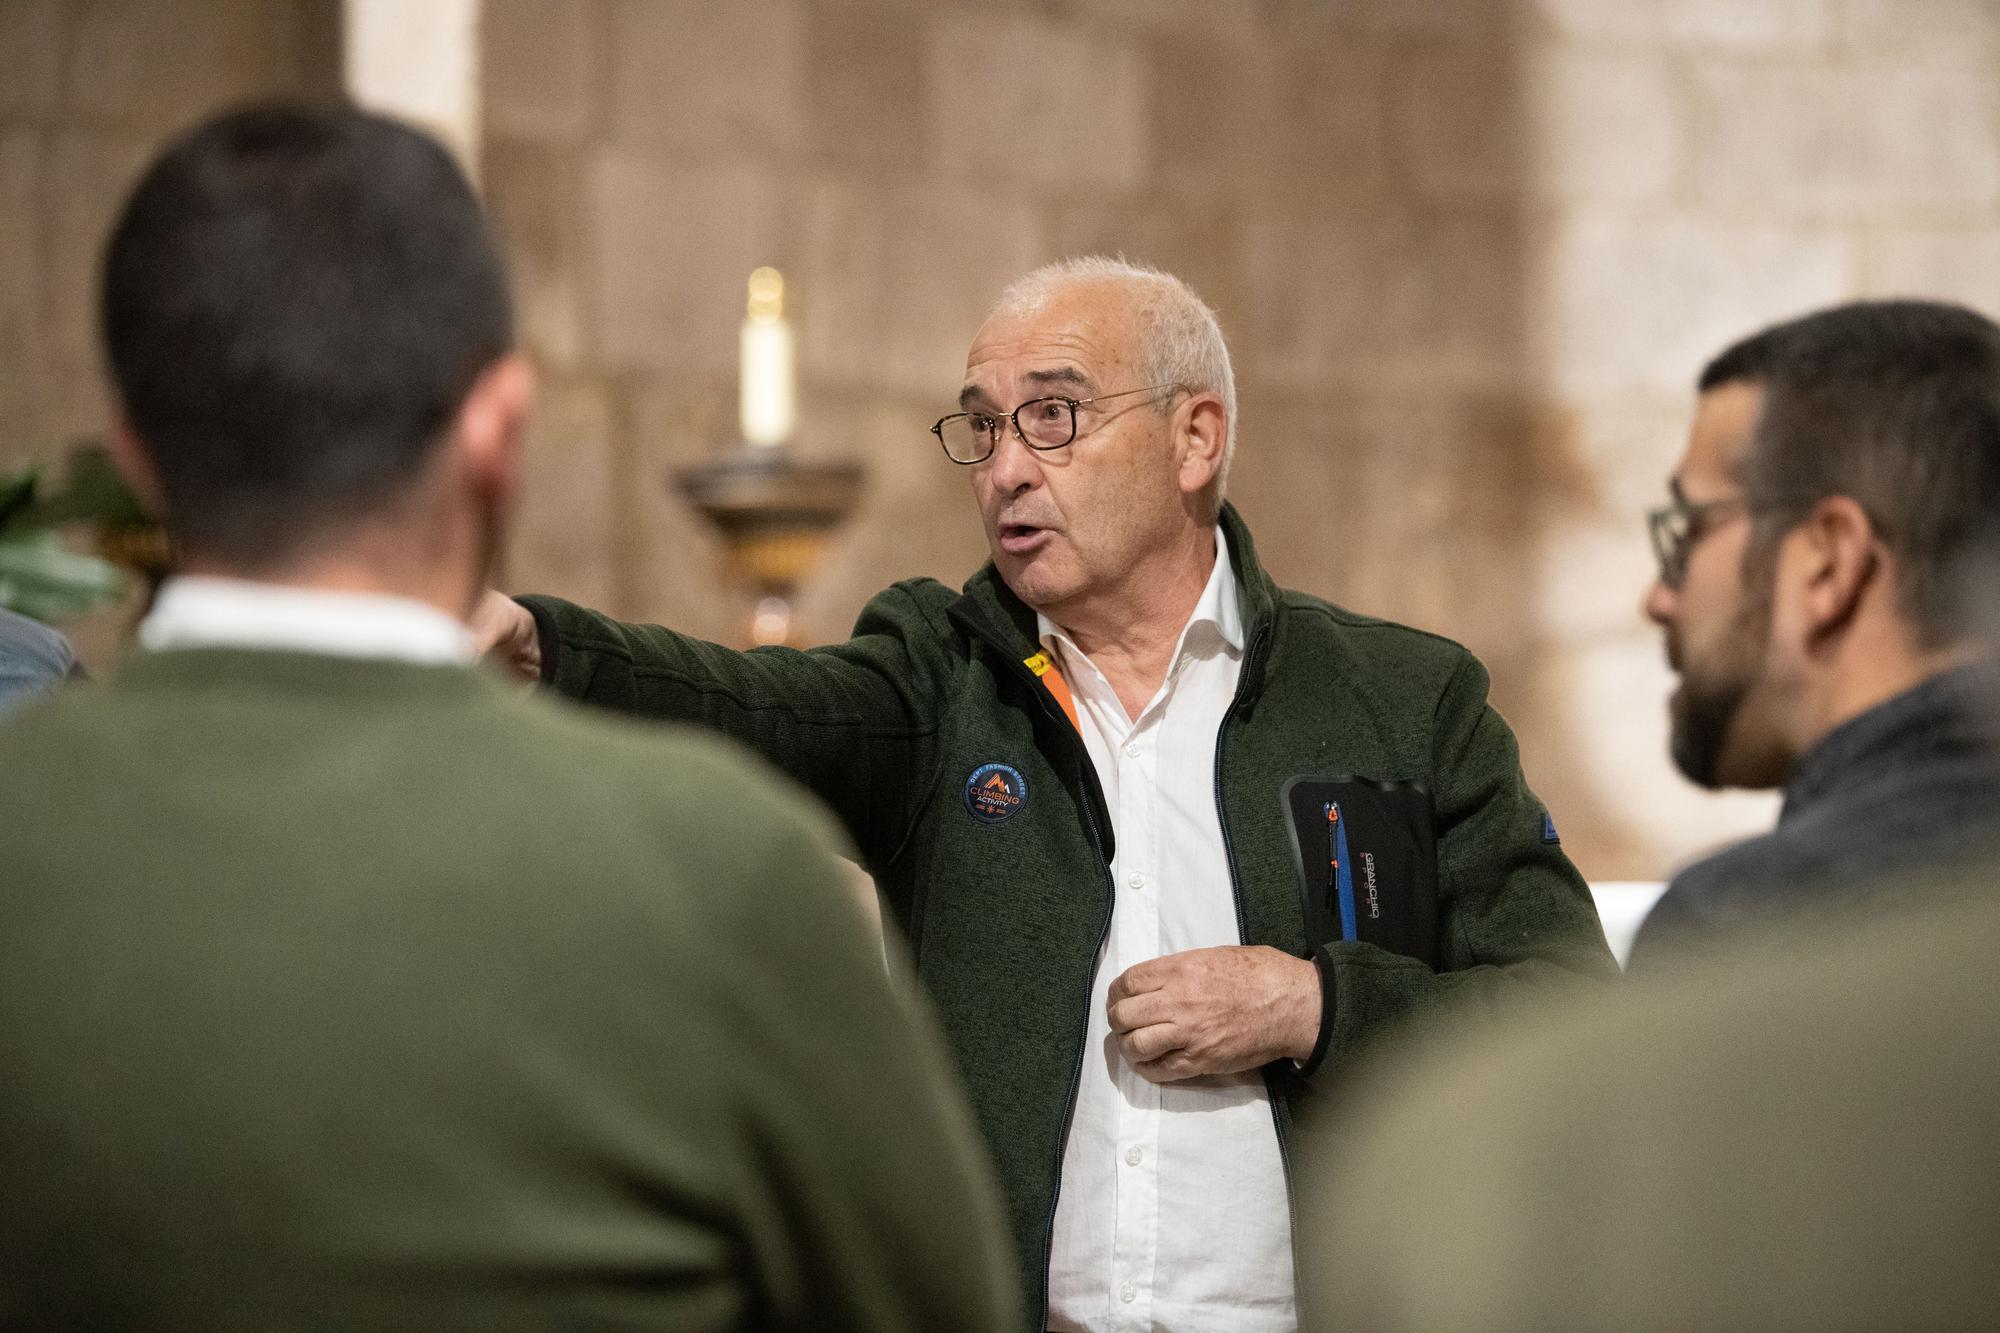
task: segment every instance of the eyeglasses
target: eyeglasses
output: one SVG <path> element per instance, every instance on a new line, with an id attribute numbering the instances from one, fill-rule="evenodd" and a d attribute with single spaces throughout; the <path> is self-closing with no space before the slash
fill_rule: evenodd
<path id="1" fill-rule="evenodd" d="M 1652 545 L 1659 567 L 1660 582 L 1669 589 L 1678 589 L 1684 580 L 1693 547 L 1705 536 L 1717 529 L 1712 517 L 1733 509 L 1750 510 L 1749 497 L 1739 495 L 1701 502 L 1691 503 L 1677 497 L 1671 504 L 1648 510 L 1646 516 Z"/>
<path id="2" fill-rule="evenodd" d="M 1071 444 L 1077 435 L 1077 409 L 1112 399 L 1165 390 L 1178 390 L 1179 385 L 1168 383 L 1081 399 L 1059 396 L 1043 397 L 1024 402 L 1007 414 L 965 412 L 944 416 L 931 427 L 951 461 L 965 466 L 982 462 L 994 452 L 1007 422 L 1027 447 L 1039 451 L 1059 449 Z"/>

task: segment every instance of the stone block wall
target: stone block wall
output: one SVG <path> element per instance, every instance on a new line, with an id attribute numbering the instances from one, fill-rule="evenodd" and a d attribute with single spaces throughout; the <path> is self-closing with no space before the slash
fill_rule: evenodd
<path id="1" fill-rule="evenodd" d="M 105 235 L 137 172 L 162 140 L 218 106 L 249 97 L 323 86 L 318 6 L 307 0 L 259 0 L 241 5 L 198 0 L 0 0 L 0 459 L 58 455 L 71 436 L 101 429 L 105 408 L 94 323 L 96 267 Z"/>
<path id="2" fill-rule="evenodd" d="M 1993 82 L 2000 16 L 1973 0 L 879 0 L 490 0 L 488 188 L 512 236 L 533 342 L 558 393 L 537 445 L 557 483 L 532 504 L 513 577 L 713 635 L 731 635 L 741 607 L 719 583 L 718 546 L 670 490 L 666 475 L 721 446 L 732 429 L 732 334 L 748 269 L 775 262 L 791 277 L 801 344 L 803 451 L 862 457 L 875 476 L 866 503 L 802 608 L 809 632 L 837 637 L 867 594 L 897 576 L 962 577 L 983 555 L 962 477 L 937 455 L 924 426 L 950 405 L 966 342 L 1007 277 L 1060 254 L 1113 250 L 1181 272 L 1219 309 L 1241 376 L 1242 452 L 1231 484 L 1273 568 L 1291 584 L 1461 638 L 1480 653 L 1577 859 L 1593 877 L 1658 876 L 1694 852 L 1769 820 L 1769 799 L 1695 794 L 1664 761 L 1666 669 L 1636 606 L 1651 569 L 1638 511 L 1656 501 L 1678 451 L 1694 372 L 1727 341 L 1773 319 L 1854 294 L 1932 292 L 2000 308 L 2000 158 Z"/>
<path id="3" fill-rule="evenodd" d="M 914 0 L 489 0 L 486 183 L 521 275 L 529 339 L 562 402 L 590 405 L 578 417 L 545 420 L 535 448 L 575 474 L 554 503 L 600 487 L 605 507 L 559 513 L 534 501 L 510 577 L 720 637 L 737 632 L 742 607 L 719 583 L 719 546 L 670 489 L 668 473 L 712 455 L 734 430 L 734 334 L 749 269 L 770 262 L 786 271 L 799 336 L 802 452 L 862 458 L 874 477 L 862 509 L 801 608 L 811 635 L 840 636 L 867 595 L 898 576 L 965 577 L 984 556 L 965 475 L 942 458 L 926 428 L 954 402 L 967 343 L 1003 283 L 1039 262 L 1066 254 L 1112 250 L 1183 273 L 1219 311 L 1236 353 L 1244 409 L 1235 490 L 1281 577 L 1347 602 L 1457 633 L 1497 662 L 1521 641 L 1498 594 L 1529 576 L 1527 547 L 1486 541 L 1527 504 L 1532 408 L 1525 280 L 1531 239 L 1512 179 L 1466 183 L 1458 161 L 1482 150 L 1465 139 L 1519 119 L 1506 6 L 1466 1 L 925 3 Z M 1472 79 L 1481 114 L 1441 118 L 1420 88 Z"/>
<path id="4" fill-rule="evenodd" d="M 966 343 L 1005 280 L 1058 255 L 1113 250 L 1181 272 L 1219 309 L 1241 377 L 1242 446 L 1231 489 L 1286 583 L 1457 637 L 1480 653 L 1572 852 L 1591 877 L 1657 876 L 1697 850 L 1769 819 L 1769 801 L 1694 794 L 1664 761 L 1665 666 L 1635 607 L 1651 569 L 1640 519 L 1678 455 L 1694 373 L 1728 339 L 1810 306 L 1861 294 L 1938 293 L 2000 311 L 2000 10 L 1985 0 L 486 0 L 483 182 L 515 268 L 524 335 L 545 386 L 509 581 L 726 638 L 740 623 L 715 538 L 670 488 L 671 472 L 710 457 L 734 431 L 735 332 L 749 269 L 772 262 L 788 273 L 801 354 L 801 451 L 863 459 L 872 471 L 866 500 L 800 608 L 808 633 L 838 637 L 871 591 L 909 574 L 962 579 L 984 556 L 965 481 L 925 429 L 954 399 Z M 326 86 L 329 0 L 0 0 L 0 462 L 51 455 L 104 416 L 89 314 L 91 273 L 112 208 L 159 139 L 215 105 L 251 93 Z"/>
<path id="5" fill-rule="evenodd" d="M 1580 809 L 1591 822 L 1565 837 L 1592 876 L 1656 875 L 1698 850 L 1769 822 L 1775 804 L 1767 798 L 1700 796 L 1662 763 L 1666 726 L 1660 702 L 1671 686 L 1657 640 L 1633 609 L 1652 565 L 1634 515 L 1659 500 L 1681 448 L 1695 377 L 1705 360 L 1741 334 L 1813 307 L 1862 296 L 1934 295 L 2000 313 L 2000 7 L 1967 0 L 1536 0 L 1518 10 L 1516 49 L 1532 145 L 1519 185 L 1534 198 L 1528 284 L 1539 524 L 1530 617 L 1540 646 L 1516 707 L 1531 774 L 1558 814 Z"/>
<path id="6" fill-rule="evenodd" d="M 0 0 L 0 470 L 37 460 L 54 465 L 78 438 L 101 434 L 108 412 L 95 324 L 97 269 L 105 237 L 138 172 L 162 141 L 218 106 L 257 96 L 328 89 L 337 81 L 331 7 L 320 0 Z M 86 662 L 101 664 L 114 655 L 130 614 L 123 608 L 69 628 Z"/>

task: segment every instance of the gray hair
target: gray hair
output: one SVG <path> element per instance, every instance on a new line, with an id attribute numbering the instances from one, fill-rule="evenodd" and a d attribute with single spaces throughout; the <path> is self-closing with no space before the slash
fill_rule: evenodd
<path id="1" fill-rule="evenodd" d="M 1043 266 L 1008 284 L 996 303 L 993 314 L 1020 314 L 1034 310 L 1071 285 L 1105 282 L 1130 290 L 1136 300 L 1140 343 L 1138 359 L 1141 378 L 1148 384 L 1173 384 L 1195 393 L 1213 393 L 1222 400 L 1226 424 L 1225 451 L 1213 486 L 1218 499 L 1222 496 L 1236 444 L 1236 392 L 1228 351 L 1215 312 L 1181 279 L 1163 271 L 1117 257 L 1095 255 L 1063 259 Z"/>

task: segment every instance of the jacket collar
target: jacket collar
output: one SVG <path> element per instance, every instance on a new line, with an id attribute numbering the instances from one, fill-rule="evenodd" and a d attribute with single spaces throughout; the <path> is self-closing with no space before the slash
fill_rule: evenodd
<path id="1" fill-rule="evenodd" d="M 1883 775 L 1918 771 L 1938 764 L 1965 762 L 1989 765 L 2000 764 L 2000 722 L 1993 716 L 1991 700 L 2000 696 L 2000 668 L 1988 662 L 1944 671 L 1832 729 L 1801 758 L 1785 787 L 1781 823 L 1837 794 L 1880 779 Z"/>
<path id="2" fill-rule="evenodd" d="M 990 560 L 963 586 L 963 596 L 948 609 L 949 617 L 1020 662 L 1040 651 L 1036 612 L 1009 589 Z M 1238 586 L 1245 636 L 1255 646 L 1275 619 L 1276 588 L 1258 562 L 1250 532 L 1233 505 L 1225 502 L 1218 520 L 1229 545 L 1229 555 Z M 1255 655 L 1246 656 L 1246 672 Z"/>

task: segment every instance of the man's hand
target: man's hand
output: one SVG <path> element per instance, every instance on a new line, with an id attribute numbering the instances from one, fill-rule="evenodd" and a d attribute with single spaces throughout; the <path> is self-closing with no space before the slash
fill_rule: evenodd
<path id="1" fill-rule="evenodd" d="M 530 612 L 505 594 L 489 589 L 483 594 L 472 615 L 471 626 L 476 651 L 513 671 L 530 682 L 539 682 L 541 672 L 541 647 L 535 620 Z"/>
<path id="2" fill-rule="evenodd" d="M 1107 1005 L 1110 1026 L 1127 1060 L 1149 1081 L 1165 1083 L 1204 1075 L 1234 1073 L 1288 1057 L 1302 1062 L 1309 1058 L 1317 1041 L 1323 1008 L 1320 976 L 1314 964 L 1267 946 L 1225 946 L 1184 951 L 1134 965 L 1110 983 Z"/>

